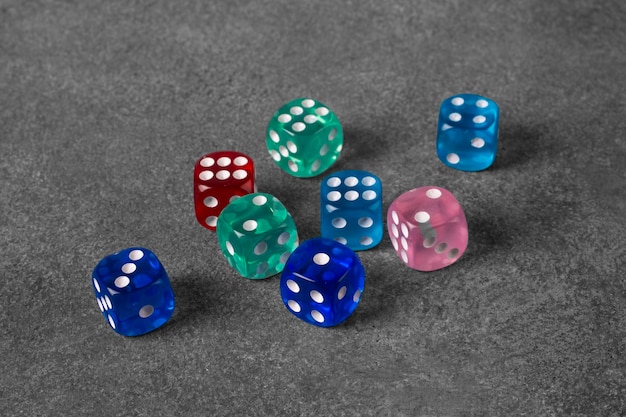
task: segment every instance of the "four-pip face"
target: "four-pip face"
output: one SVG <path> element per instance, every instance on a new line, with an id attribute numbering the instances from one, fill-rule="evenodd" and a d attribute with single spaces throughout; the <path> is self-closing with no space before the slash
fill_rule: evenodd
<path id="1" fill-rule="evenodd" d="M 474 94 L 459 94 L 448 98 L 442 102 L 439 113 L 436 144 L 437 154 L 440 160 L 449 167 L 464 171 L 478 171 L 486 169 L 493 164 L 497 151 L 499 112 L 498 106 L 493 100 Z"/>
<path id="2" fill-rule="evenodd" d="M 375 175 L 367 171 L 353 170 L 347 170 L 330 174 L 322 180 L 320 189 L 321 237 L 333 239 L 348 246 L 353 250 L 366 250 L 374 247 L 380 243 L 383 235 L 383 220 L 382 215 L 383 201 L 381 180 Z"/>
<path id="3" fill-rule="evenodd" d="M 296 177 L 312 177 L 320 174 L 329 168 L 338 158 L 343 147 L 343 133 L 341 125 L 335 113 L 324 104 L 309 98 L 300 98 L 284 104 L 274 115 L 267 126 L 266 145 L 271 157 L 282 170 Z"/>
<path id="4" fill-rule="evenodd" d="M 466 249 L 468 241 L 468 231 L 466 219 L 463 210 L 454 196 L 448 190 L 434 186 L 427 186 L 411 190 L 399 196 L 389 207 L 387 217 L 387 225 L 391 242 L 398 255 L 407 266 L 422 271 L 432 271 L 443 268 L 457 261 Z"/>

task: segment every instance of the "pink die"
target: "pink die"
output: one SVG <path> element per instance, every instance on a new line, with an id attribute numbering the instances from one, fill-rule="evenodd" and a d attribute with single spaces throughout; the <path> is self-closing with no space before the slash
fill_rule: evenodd
<path id="1" fill-rule="evenodd" d="M 422 271 L 432 271 L 443 268 L 455 262 L 465 252 L 468 241 L 468 230 L 466 218 L 460 205 L 452 193 L 445 189 L 434 186 L 426 186 L 411 190 L 399 196 L 389 207 L 387 215 L 387 225 L 391 241 L 399 257 L 411 268 Z"/>

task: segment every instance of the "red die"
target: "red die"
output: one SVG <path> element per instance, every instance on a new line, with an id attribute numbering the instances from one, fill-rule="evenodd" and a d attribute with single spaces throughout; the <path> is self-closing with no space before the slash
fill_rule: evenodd
<path id="1" fill-rule="evenodd" d="M 250 193 L 255 192 L 255 173 L 253 160 L 245 154 L 234 151 L 221 151 L 207 154 L 200 158 L 195 165 L 194 174 L 194 201 L 196 217 L 200 224 L 210 230 L 215 231 L 218 217 L 222 210 L 234 199 Z"/>

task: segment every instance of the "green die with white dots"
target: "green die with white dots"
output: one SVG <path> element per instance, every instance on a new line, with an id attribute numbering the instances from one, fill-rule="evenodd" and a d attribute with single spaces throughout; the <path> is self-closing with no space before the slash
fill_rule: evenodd
<path id="1" fill-rule="evenodd" d="M 298 245 L 298 236 L 294 220 L 285 207 L 276 197 L 265 193 L 253 193 L 235 199 L 224 208 L 217 219 L 217 238 L 221 249 L 229 264 L 245 278 L 254 279 L 262 279 L 277 274 L 282 271 L 288 258 Z"/>
<path id="2" fill-rule="evenodd" d="M 343 133 L 341 125 L 336 115 L 324 104 L 309 98 L 300 98 L 284 104 L 274 115 L 268 124 L 266 139 L 267 147 L 272 158 L 281 169 L 293 176 L 304 178 L 319 175 L 329 168 L 338 158 L 343 147 Z"/>

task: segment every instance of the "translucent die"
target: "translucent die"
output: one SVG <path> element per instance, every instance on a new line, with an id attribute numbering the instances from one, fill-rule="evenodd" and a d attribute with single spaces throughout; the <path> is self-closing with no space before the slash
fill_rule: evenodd
<path id="1" fill-rule="evenodd" d="M 320 193 L 321 233 L 322 237 L 333 239 L 348 246 L 353 250 L 364 250 L 372 248 L 379 244 L 383 235 L 382 201 L 382 185 L 380 179 L 372 173 L 366 171 L 349 170 L 333 173 L 322 179 Z"/>
<path id="2" fill-rule="evenodd" d="M 443 268 L 457 261 L 467 248 L 468 240 L 468 230 L 465 215 L 460 205 L 452 193 L 440 187 L 428 186 L 411 190 L 401 195 L 390 205 L 387 215 L 388 232 L 394 249 L 405 264 L 414 269 L 422 271 L 431 271 Z"/>
<path id="3" fill-rule="evenodd" d="M 343 322 L 354 312 L 360 301 L 365 282 L 365 271 L 359 257 L 350 249 L 346 246 L 333 240 L 322 238 L 315 238 L 303 242 L 290 256 L 281 275 L 280 288 L 282 299 L 287 309 L 298 318 L 312 325 L 323 327 L 335 326 Z"/>
<path id="4" fill-rule="evenodd" d="M 229 264 L 234 268 L 244 277 L 252 279 L 261 279 L 277 274 L 283 270 L 285 263 L 292 252 L 298 246 L 298 236 L 295 224 L 291 216 L 283 204 L 275 197 L 269 194 L 261 193 L 252 193 L 236 199 L 225 208 L 220 215 L 217 222 L 217 236 L 220 247 Z"/>
<path id="5" fill-rule="evenodd" d="M 439 113 L 437 132 L 437 153 L 440 160 L 447 166 L 464 171 L 478 171 L 486 169 L 493 164 L 497 151 L 499 116 L 499 107 L 495 102 L 485 97 L 473 94 L 460 94 L 449 97 L 442 102 Z"/>
<path id="6" fill-rule="evenodd" d="M 158 259 L 150 250 L 139 247 L 133 247 L 119 251 L 102 259 L 95 268 L 92 275 L 92 284 L 98 305 L 107 323 L 114 331 L 125 336 L 137 336 L 154 330 L 166 323 L 172 315 L 175 307 L 174 296 L 168 275 Z"/>
<path id="7" fill-rule="evenodd" d="M 324 104 L 309 98 L 300 98 L 284 104 L 274 115 L 268 125 L 266 135 L 266 144 L 271 157 L 281 169 L 291 175 L 298 177 L 311 177 L 321 174 L 331 166 L 337 160 L 343 147 L 343 133 L 341 125 L 335 114 Z"/>
<path id="8" fill-rule="evenodd" d="M 216 230 L 217 220 L 221 212 L 230 202 L 239 197 L 255 191 L 255 171 L 253 159 L 242 153 L 234 151 L 221 151 L 207 154 L 202 157 L 196 162 L 194 170 L 194 203 L 196 218 L 201 225 L 212 231 Z"/>

